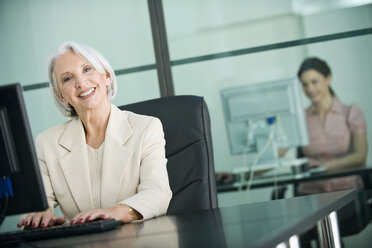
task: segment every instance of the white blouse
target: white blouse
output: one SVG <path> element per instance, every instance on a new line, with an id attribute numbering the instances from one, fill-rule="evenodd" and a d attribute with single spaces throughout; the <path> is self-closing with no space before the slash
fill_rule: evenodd
<path id="1" fill-rule="evenodd" d="M 102 173 L 102 169 L 103 151 L 104 143 L 102 143 L 100 147 L 97 149 L 95 149 L 87 144 L 87 151 L 89 166 L 89 170 L 91 186 L 91 190 L 93 199 L 94 208 L 97 209 L 102 208 L 101 199 L 101 189 Z"/>

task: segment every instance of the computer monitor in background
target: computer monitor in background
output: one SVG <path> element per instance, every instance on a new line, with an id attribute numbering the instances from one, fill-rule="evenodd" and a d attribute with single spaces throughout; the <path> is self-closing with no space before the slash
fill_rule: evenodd
<path id="1" fill-rule="evenodd" d="M 230 151 L 232 155 L 238 155 L 250 153 L 255 153 L 260 154 L 260 158 L 256 164 L 271 164 L 279 161 L 278 152 L 278 148 L 287 148 L 307 145 L 309 141 L 301 94 L 300 83 L 295 79 L 286 79 L 284 80 L 245 85 L 240 87 L 226 88 L 221 90 L 221 95 L 226 127 L 229 141 Z"/>
<path id="2" fill-rule="evenodd" d="M 22 92 L 22 88 L 20 84 L 10 84 L 12 85 L 0 86 L 0 210 L 1 216 L 0 225 L 5 215 L 11 215 L 45 210 L 48 206 L 43 184 L 39 168 L 30 127 L 27 116 Z"/>

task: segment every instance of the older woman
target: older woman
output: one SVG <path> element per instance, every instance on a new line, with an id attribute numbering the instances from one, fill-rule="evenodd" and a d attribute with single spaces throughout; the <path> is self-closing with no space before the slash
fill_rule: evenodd
<path id="1" fill-rule="evenodd" d="M 310 167 L 320 166 L 328 170 L 334 170 L 361 165 L 365 164 L 367 153 L 366 121 L 360 109 L 357 105 L 344 105 L 335 95 L 331 87 L 331 71 L 326 62 L 318 58 L 308 58 L 302 64 L 298 72 L 298 76 L 302 84 L 305 93 L 312 103 L 310 107 L 306 110 L 306 118 L 308 127 L 310 142 L 308 146 L 302 148 L 304 155 L 309 158 L 309 163 Z M 342 178 L 326 180 L 300 184 L 298 191 L 301 194 L 317 193 L 354 188 L 361 189 L 363 186 L 361 179 L 356 176 L 350 176 Z"/>
<path id="2" fill-rule="evenodd" d="M 18 223 L 19 227 L 23 226 L 35 228 L 49 226 L 64 223 L 66 216 L 70 220 L 70 224 L 88 222 L 97 219 L 114 218 L 124 223 L 130 222 L 134 220 L 146 219 L 165 214 L 171 198 L 171 194 L 166 167 L 165 148 L 165 141 L 161 123 L 157 118 L 135 114 L 127 111 L 121 111 L 109 102 L 115 97 L 117 87 L 115 75 L 112 68 L 103 56 L 91 47 L 73 42 L 68 42 L 61 45 L 49 62 L 49 80 L 53 98 L 58 109 L 65 116 L 72 117 L 70 120 L 40 134 L 37 138 L 36 145 L 39 162 L 49 205 L 49 210 L 28 215 Z M 53 210 L 58 204 L 65 217 L 55 217 Z"/>

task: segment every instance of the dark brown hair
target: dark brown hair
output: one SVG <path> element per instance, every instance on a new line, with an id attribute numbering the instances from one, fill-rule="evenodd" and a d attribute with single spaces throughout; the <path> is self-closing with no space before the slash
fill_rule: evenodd
<path id="1" fill-rule="evenodd" d="M 312 57 L 305 59 L 302 63 L 298 71 L 297 75 L 299 79 L 303 73 L 311 69 L 315 70 L 321 74 L 325 77 L 327 77 L 331 75 L 331 70 L 327 63 L 323 60 L 320 59 L 316 57 Z M 335 94 L 332 88 L 330 86 L 329 89 L 332 96 L 335 96 Z"/>

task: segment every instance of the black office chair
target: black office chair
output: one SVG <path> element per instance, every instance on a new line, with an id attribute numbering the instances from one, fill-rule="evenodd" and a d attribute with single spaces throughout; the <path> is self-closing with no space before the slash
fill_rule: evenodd
<path id="1" fill-rule="evenodd" d="M 167 167 L 170 185 L 173 195 L 168 209 L 167 214 L 176 214 L 205 209 L 217 208 L 217 195 L 214 166 L 209 113 L 205 102 L 202 97 L 194 96 L 173 96 L 140 102 L 119 107 L 120 109 L 134 112 L 140 114 L 154 116 L 160 119 L 163 125 L 166 143 L 166 156 L 168 160 Z"/>

